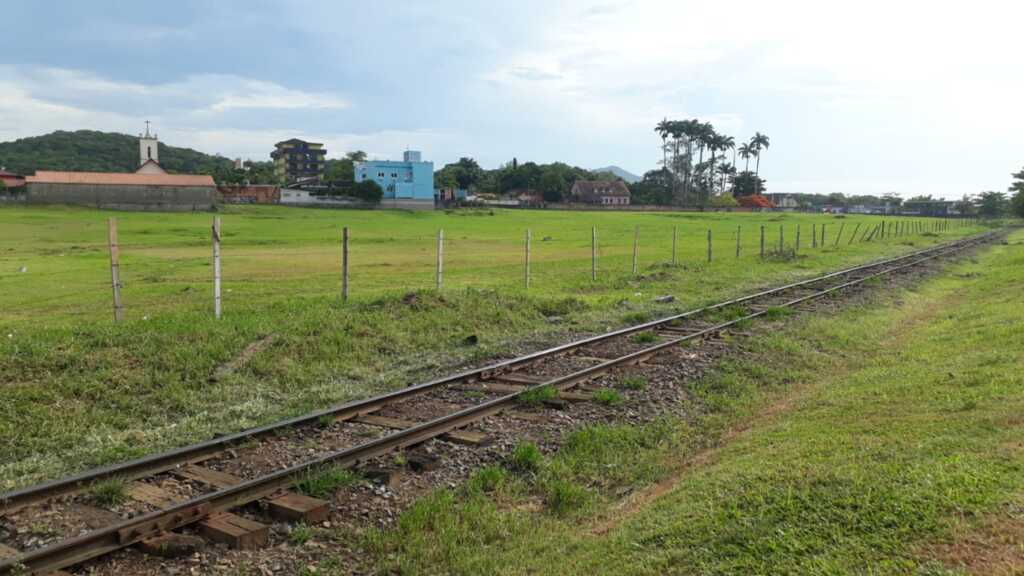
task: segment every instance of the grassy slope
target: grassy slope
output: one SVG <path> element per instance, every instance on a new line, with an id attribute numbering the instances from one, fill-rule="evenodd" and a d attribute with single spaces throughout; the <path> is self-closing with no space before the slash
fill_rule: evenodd
<path id="1" fill-rule="evenodd" d="M 257 207 L 230 208 L 224 217 L 225 320 L 210 319 L 209 215 L 119 213 L 127 323 L 114 327 L 110 322 L 105 222 L 110 212 L 56 208 L 0 208 L 0 439 L 0 489 L 205 438 L 407 383 L 438 366 L 507 351 L 510 342 L 546 337 L 554 331 L 596 329 L 620 323 L 627 312 L 653 308 L 653 295 L 673 292 L 679 301 L 657 309 L 661 314 L 751 288 L 921 246 L 964 232 L 820 249 L 796 260 L 760 262 L 752 231 L 762 224 L 785 225 L 790 242 L 800 222 L 806 247 L 809 224 L 827 222 L 832 235 L 841 221 L 825 216 L 781 214 L 629 214 L 514 211 L 442 213 L 364 212 Z M 445 296 L 422 294 L 414 304 L 400 301 L 405 291 L 430 285 L 434 232 L 443 226 L 449 239 Z M 337 300 L 338 230 L 344 223 L 353 227 L 353 302 L 344 307 Z M 724 244 L 738 224 L 748 231 L 741 260 L 719 246 L 720 259 L 707 267 L 701 242 L 707 225 Z M 212 383 L 207 378 L 251 343 L 271 334 L 277 336 L 271 345 L 227 377 Z M 520 286 L 523 229 L 534 231 L 534 284 L 528 296 Z M 589 226 L 599 226 L 602 247 L 601 278 L 595 285 L 589 279 Z M 632 227 L 641 225 L 641 279 L 629 275 Z M 679 226 L 681 268 L 668 268 L 672 226 Z M 848 229 L 872 217 L 844 218 Z M 479 346 L 462 346 L 467 335 L 479 336 Z M 563 324 L 549 324 L 549 316 L 563 317 Z"/>
<path id="2" fill-rule="evenodd" d="M 1024 399 L 1024 311 L 1019 288 L 1024 275 L 1024 233 L 1017 232 L 1012 245 L 997 248 L 914 291 L 903 293 L 890 307 L 852 309 L 837 316 L 800 319 L 792 329 L 759 339 L 759 357 L 726 366 L 694 389 L 711 410 L 701 423 L 665 432 L 663 426 L 646 429 L 607 428 L 577 436 L 534 477 L 488 471 L 457 493 L 446 491 L 425 500 L 402 518 L 399 530 L 372 536 L 369 546 L 383 564 L 404 573 L 611 574 L 806 574 L 810 573 L 939 574 L 948 570 L 922 553 L 921 543 L 949 533 L 1019 499 L 1024 489 L 1024 454 L 1020 440 Z M 620 488 L 668 475 L 668 479 L 634 506 L 613 504 Z M 551 498 L 552 476 L 581 492 L 569 514 Z M 740 431 L 720 448 L 705 450 L 706 442 L 737 426 Z M 524 502 L 544 501 L 546 512 L 527 512 Z M 491 484 L 482 489 L 481 477 L 490 477 Z"/>

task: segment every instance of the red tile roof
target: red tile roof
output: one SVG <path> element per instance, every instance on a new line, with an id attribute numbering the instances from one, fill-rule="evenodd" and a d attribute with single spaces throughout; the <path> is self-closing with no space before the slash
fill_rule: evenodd
<path id="1" fill-rule="evenodd" d="M 37 171 L 35 175 L 26 177 L 27 183 L 85 184 L 100 185 L 133 185 L 156 186 L 215 186 L 212 176 L 206 175 L 176 174 L 103 173 L 95 172 L 77 172 Z"/>

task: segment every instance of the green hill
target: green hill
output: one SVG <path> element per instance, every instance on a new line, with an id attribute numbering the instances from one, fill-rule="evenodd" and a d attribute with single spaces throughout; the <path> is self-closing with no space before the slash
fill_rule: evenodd
<path id="1" fill-rule="evenodd" d="M 37 170 L 93 171 L 102 172 L 131 172 L 137 168 L 139 156 L 138 141 L 136 136 L 87 130 L 59 131 L 44 135 L 0 143 L 0 165 L 10 171 L 23 174 L 32 174 Z M 206 154 L 192 149 L 169 146 L 159 142 L 159 157 L 161 165 L 170 173 L 203 173 L 217 176 L 232 170 L 232 162 L 227 158 Z"/>

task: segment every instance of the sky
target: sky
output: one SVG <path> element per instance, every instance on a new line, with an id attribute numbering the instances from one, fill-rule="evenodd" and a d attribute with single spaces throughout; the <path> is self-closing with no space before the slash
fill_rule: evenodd
<path id="1" fill-rule="evenodd" d="M 565 162 L 590 169 L 615 164 L 637 174 L 658 168 L 660 140 L 653 129 L 658 120 L 698 118 L 743 142 L 759 131 L 771 137 L 759 167 L 770 192 L 930 195 L 953 198 L 986 190 L 1006 190 L 1011 173 L 1024 167 L 1024 76 L 1021 72 L 1020 22 L 1024 20 L 1024 2 L 976 0 L 970 3 L 933 0 L 662 2 L 544 0 L 417 2 L 111 1 L 10 0 L 4 3 L 6 25 L 0 39 L 0 142 L 62 130 L 89 129 L 137 134 L 149 119 L 164 143 L 245 159 L 267 160 L 275 142 L 294 137 L 325 143 L 330 158 L 361 148 L 373 158 L 398 158 L 404 149 L 418 149 L 438 167 L 468 155 L 488 169 L 510 161 Z"/>

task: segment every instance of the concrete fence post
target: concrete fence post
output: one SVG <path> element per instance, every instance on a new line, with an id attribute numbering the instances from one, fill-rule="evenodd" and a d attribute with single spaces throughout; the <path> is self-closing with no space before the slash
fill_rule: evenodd
<path id="1" fill-rule="evenodd" d="M 598 239 L 596 227 L 592 227 L 592 265 L 591 269 L 593 282 L 597 280 L 598 254 Z"/>
<path id="2" fill-rule="evenodd" d="M 443 286 L 443 265 L 444 243 L 444 234 L 443 229 L 438 231 L 437 240 L 437 249 L 436 253 L 437 257 L 436 266 L 436 289 L 441 290 Z"/>
<path id="3" fill-rule="evenodd" d="M 214 217 L 212 229 L 214 270 L 214 306 L 215 318 L 220 319 L 222 314 L 221 281 L 221 253 L 220 249 L 221 231 L 221 222 L 220 217 Z"/>
<path id="4" fill-rule="evenodd" d="M 120 290 L 121 286 L 119 274 L 119 251 L 117 221 L 116 218 L 108 218 L 108 245 L 109 249 L 113 304 L 114 322 L 121 322 L 124 316 Z"/>
<path id="5" fill-rule="evenodd" d="M 349 297 L 349 249 L 350 233 L 348 227 L 343 227 L 342 236 L 342 300 L 347 301 Z"/>
<path id="6" fill-rule="evenodd" d="M 530 286 L 530 270 L 531 248 L 531 230 L 527 228 L 525 236 L 525 251 L 524 274 L 524 285 L 527 290 Z"/>
<path id="7" fill-rule="evenodd" d="M 671 255 L 672 259 L 671 261 L 673 266 L 677 266 L 677 226 L 673 226 L 672 233 L 672 253 Z"/>
<path id="8" fill-rule="evenodd" d="M 634 232 L 633 250 L 632 267 L 632 272 L 635 276 L 638 272 L 638 253 L 639 231 L 639 226 L 637 225 Z"/>

